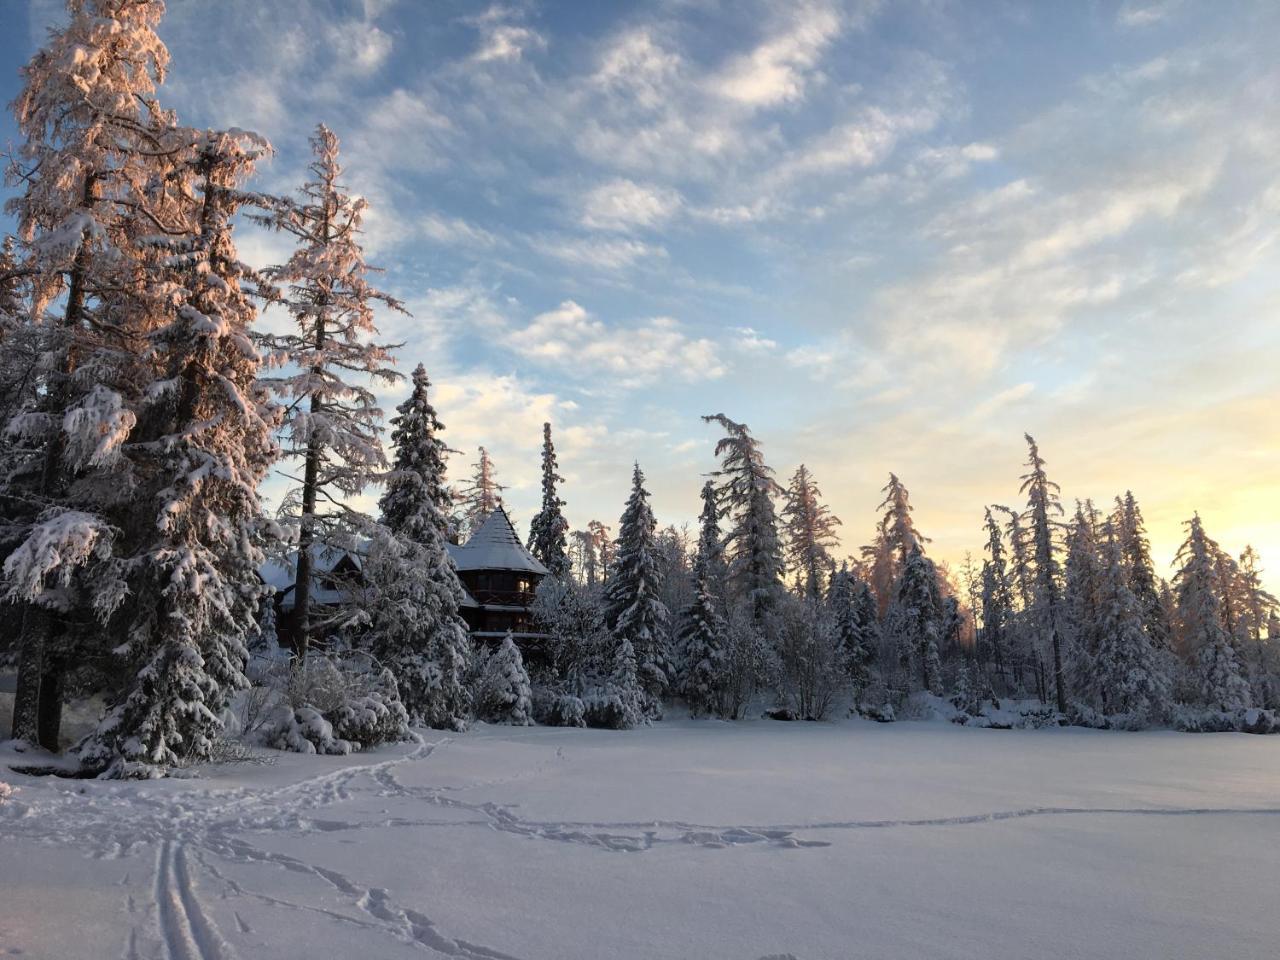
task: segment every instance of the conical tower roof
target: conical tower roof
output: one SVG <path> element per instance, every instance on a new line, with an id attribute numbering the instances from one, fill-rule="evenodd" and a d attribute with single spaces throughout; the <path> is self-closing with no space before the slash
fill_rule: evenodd
<path id="1" fill-rule="evenodd" d="M 504 508 L 499 505 L 485 520 L 464 545 L 452 552 L 456 567 L 460 570 L 507 570 L 527 572 L 547 576 L 550 571 L 530 553 L 521 542 Z"/>

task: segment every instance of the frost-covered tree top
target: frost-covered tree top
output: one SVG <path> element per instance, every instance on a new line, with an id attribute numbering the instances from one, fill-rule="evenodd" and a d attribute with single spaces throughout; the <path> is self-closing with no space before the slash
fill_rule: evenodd
<path id="1" fill-rule="evenodd" d="M 391 470 L 385 477 L 385 491 L 379 503 L 384 523 L 398 535 L 419 542 L 426 542 L 426 525 L 433 526 L 441 536 L 447 536 L 452 497 L 444 479 L 448 449 L 440 435 L 444 428 L 428 398 L 430 383 L 424 365 L 419 364 L 412 373 L 413 387 L 410 396 L 397 407 L 398 415 L 392 419 L 391 439 L 395 453 Z"/>
<path id="2" fill-rule="evenodd" d="M 784 493 L 773 478 L 773 470 L 766 464 L 759 444 L 746 425 L 732 421 L 723 414 L 703 415 L 704 422 L 719 424 L 727 434 L 717 442 L 715 453 L 721 460 L 721 467 L 711 474 L 720 481 L 717 490 L 721 517 L 730 518 L 730 528 L 725 539 L 730 579 L 738 593 L 747 598 L 756 619 L 761 618 L 775 600 L 780 587 L 783 563 L 774 496 Z"/>
<path id="3" fill-rule="evenodd" d="M 473 471 L 470 480 L 457 491 L 457 498 L 461 506 L 462 521 L 468 533 L 473 533 L 480 528 L 486 518 L 503 504 L 501 493 L 507 487 L 497 482 L 491 456 L 485 447 L 481 446 L 478 450 L 478 459 L 472 466 Z"/>
<path id="4" fill-rule="evenodd" d="M 531 520 L 528 545 L 530 552 L 546 566 L 553 576 L 562 579 L 568 574 L 569 564 L 567 549 L 567 536 L 569 525 L 562 512 L 564 501 L 557 495 L 557 484 L 564 481 L 558 473 L 558 463 L 551 434 L 551 423 L 544 423 L 543 430 L 542 463 L 542 500 L 540 512 Z"/>
<path id="5" fill-rule="evenodd" d="M 914 509 L 910 502 L 909 490 L 894 473 L 890 473 L 888 482 L 882 490 L 883 498 L 879 506 L 880 510 L 884 511 L 883 517 L 884 529 L 887 540 L 897 554 L 898 562 L 904 566 L 913 547 L 919 546 L 923 553 L 924 544 L 930 542 L 929 538 L 922 535 L 915 525 L 912 514 Z"/>
<path id="6" fill-rule="evenodd" d="M 282 301 L 295 321 L 293 332 L 262 336 L 272 362 L 290 371 L 266 381 L 286 400 L 285 455 L 300 457 L 315 455 L 319 461 L 315 485 L 352 497 L 360 493 L 374 474 L 387 466 L 380 442 L 382 413 L 368 380 L 392 383 L 400 376 L 389 367 L 391 347 L 375 342 L 377 305 L 404 312 L 400 301 L 372 286 L 360 241 L 366 201 L 344 191 L 337 135 L 321 124 L 311 139 L 314 158 L 309 167 L 311 176 L 295 198 L 273 198 L 271 211 L 261 222 L 293 237 L 298 244 L 287 262 L 268 271 L 269 278 L 283 288 Z"/>
<path id="7" fill-rule="evenodd" d="M 835 529 L 841 522 L 821 500 L 821 490 L 803 463 L 795 472 L 786 491 L 786 501 L 782 514 L 787 537 L 786 556 L 789 567 L 797 573 L 806 596 L 814 600 L 820 595 L 824 579 L 833 567 L 830 552 L 839 542 Z"/>

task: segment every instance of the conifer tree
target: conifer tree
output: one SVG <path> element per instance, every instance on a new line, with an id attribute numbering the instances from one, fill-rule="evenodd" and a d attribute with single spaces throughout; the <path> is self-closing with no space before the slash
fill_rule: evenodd
<path id="1" fill-rule="evenodd" d="M 1170 628 L 1166 612 L 1160 596 L 1160 588 L 1150 553 L 1150 547 L 1141 510 L 1132 492 L 1127 490 L 1123 500 L 1117 498 L 1117 517 L 1116 530 L 1121 546 L 1131 589 L 1142 613 L 1144 628 L 1151 639 L 1158 647 L 1168 649 L 1171 643 Z"/>
<path id="2" fill-rule="evenodd" d="M 1200 517 L 1196 514 L 1186 524 L 1189 533 L 1174 561 L 1180 566 L 1174 580 L 1181 646 L 1195 666 L 1201 698 L 1207 705 L 1224 711 L 1240 709 L 1250 705 L 1249 689 L 1234 648 L 1223 624 L 1217 586 L 1216 556 L 1220 548 L 1205 532 Z"/>
<path id="3" fill-rule="evenodd" d="M 558 464 L 552 439 L 550 423 L 544 423 L 543 430 L 542 465 L 542 503 L 540 511 L 531 521 L 528 546 L 531 553 L 546 566 L 553 576 L 563 580 L 568 575 L 569 567 L 566 538 L 569 527 L 562 511 L 565 502 L 557 496 L 557 484 L 564 481 L 557 471 Z"/>
<path id="4" fill-rule="evenodd" d="M 898 645 L 902 666 L 914 666 L 921 688 L 935 694 L 941 694 L 941 665 L 939 649 L 942 638 L 944 617 L 936 570 L 932 562 L 924 555 L 917 543 L 908 555 L 887 622 L 887 629 Z"/>
<path id="5" fill-rule="evenodd" d="M 81 753 L 82 763 L 112 776 L 149 776 L 182 759 L 209 759 L 231 693 L 248 684 L 243 672 L 263 590 L 258 577 L 265 537 L 275 537 L 275 525 L 263 523 L 257 490 L 278 453 L 273 434 L 279 412 L 258 382 L 259 361 L 249 333 L 257 313 L 242 284 L 257 285 L 255 276 L 238 260 L 231 238 L 231 218 L 248 197 L 239 189 L 269 145 L 256 135 L 238 131 L 200 134 L 187 165 L 199 203 L 191 212 L 194 231 L 190 237 L 154 241 L 166 256 L 152 265 L 151 289 L 163 290 L 171 307 L 149 336 L 153 381 L 142 393 L 137 427 L 120 449 L 132 476 L 130 522 L 123 522 L 114 549 L 125 561 L 130 602 L 124 642 L 111 652 L 125 667 L 126 684 L 112 697 L 107 715 Z"/>
<path id="6" fill-rule="evenodd" d="M 782 513 L 787 540 L 786 559 L 791 569 L 795 571 L 804 596 L 814 601 L 819 597 L 822 584 L 834 567 L 829 551 L 839 542 L 834 528 L 842 523 L 821 500 L 821 492 L 807 468 L 802 463 L 793 476 L 785 494 L 785 503 Z"/>
<path id="7" fill-rule="evenodd" d="M 1269 625 L 1280 606 L 1280 602 L 1262 587 L 1259 557 L 1252 546 L 1246 546 L 1240 557 L 1239 565 L 1243 607 L 1245 612 L 1246 632 L 1249 639 L 1246 661 L 1255 703 L 1269 708 L 1276 700 L 1276 653 L 1269 639 Z"/>
<path id="8" fill-rule="evenodd" d="M 400 697 L 413 722 L 445 729 L 463 729 L 471 709 L 464 676 L 471 654 L 470 632 L 458 612 L 465 595 L 446 545 L 450 500 L 443 476 L 447 448 L 439 435 L 443 428 L 428 398 L 429 380 L 421 364 L 413 373 L 413 392 L 397 409 L 392 438 L 396 455 L 380 503 L 383 527 L 374 529 L 364 573 L 371 591 L 369 642 L 374 653 L 398 680 Z"/>
<path id="9" fill-rule="evenodd" d="M 295 331 L 261 338 L 273 361 L 297 370 L 264 381 L 286 400 L 284 456 L 301 462 L 299 485 L 287 497 L 282 511 L 298 521 L 298 545 L 294 593 L 293 631 L 300 657 L 304 659 L 312 631 L 311 595 L 315 549 L 355 538 L 368 519 L 352 511 L 343 501 L 358 496 L 387 465 L 380 441 L 382 412 L 366 379 L 392 383 L 400 376 L 389 368 L 389 347 L 375 343 L 374 311 L 377 303 L 404 313 L 401 302 L 371 286 L 359 236 L 367 201 L 344 192 L 337 136 L 322 123 L 310 140 L 315 160 L 309 166 L 311 176 L 295 198 L 273 198 L 264 223 L 295 238 L 297 247 L 287 262 L 268 271 L 270 278 L 283 287 L 283 301 L 294 321 Z"/>
<path id="10" fill-rule="evenodd" d="M 501 493 L 507 487 L 497 482 L 491 457 L 485 447 L 480 446 L 478 461 L 472 465 L 473 471 L 470 481 L 458 491 L 458 497 L 461 507 L 461 524 L 469 535 L 478 530 L 488 516 L 503 504 Z"/>
<path id="11" fill-rule="evenodd" d="M 483 717 L 489 721 L 524 726 L 533 724 L 531 686 L 520 651 L 515 643 L 512 634 L 508 631 L 501 645 L 490 657 L 486 665 L 481 685 L 481 704 Z"/>
<path id="12" fill-rule="evenodd" d="M 699 539 L 694 565 L 694 598 L 680 614 L 678 638 L 687 666 L 684 677 L 683 692 L 693 714 L 725 714 L 723 687 L 729 649 L 728 626 L 721 612 L 716 592 L 722 581 L 722 547 L 718 520 L 719 514 L 713 482 L 707 480 L 702 489 L 703 508 L 700 516 Z"/>
<path id="13" fill-rule="evenodd" d="M 637 463 L 634 468 L 632 490 L 621 518 L 613 571 L 605 590 L 605 617 L 608 627 L 620 641 L 625 640 L 633 651 L 637 677 L 653 710 L 672 681 L 672 663 L 666 640 L 669 614 L 659 595 L 661 576 L 654 533 L 656 524 L 644 485 L 644 476 Z"/>
<path id="14" fill-rule="evenodd" d="M 392 429 L 390 439 L 396 453 L 390 472 L 384 477 L 385 491 L 379 502 L 383 522 L 398 535 L 420 542 L 426 539 L 425 525 L 430 525 L 447 537 L 453 508 L 453 498 L 445 479 L 449 449 L 439 435 L 445 429 L 429 399 L 430 382 L 423 364 L 418 364 L 412 374 L 412 389 L 409 397 L 397 407 L 397 415 L 391 419 Z"/>
<path id="15" fill-rule="evenodd" d="M 1097 610 L 1097 646 L 1090 675 L 1090 686 L 1103 713 L 1128 715 L 1143 723 L 1159 718 L 1167 708 L 1170 697 L 1171 681 L 1164 669 L 1160 650 L 1145 632 L 1141 608 L 1129 585 L 1130 577 L 1125 565 L 1121 542 L 1109 523 L 1103 546 L 1103 563 L 1098 581 L 1095 599 Z"/>
<path id="16" fill-rule="evenodd" d="M 1074 680 L 1082 685 L 1088 683 L 1101 639 L 1103 608 L 1100 594 L 1103 569 L 1101 552 L 1096 536 L 1098 519 L 1097 512 L 1091 501 L 1077 502 L 1077 508 L 1068 534 L 1063 602 L 1065 622 L 1068 626 L 1073 652 L 1071 659 Z"/>
<path id="17" fill-rule="evenodd" d="M 728 434 L 716 444 L 715 455 L 721 458 L 721 467 L 711 475 L 722 480 L 717 492 L 722 517 L 730 517 L 731 525 L 725 541 L 730 585 L 749 607 L 753 621 L 759 626 L 776 603 L 780 593 L 783 566 L 776 513 L 773 497 L 783 492 L 773 478 L 773 470 L 765 464 L 760 446 L 746 425 L 734 422 L 722 414 L 704 416 L 702 420 L 719 424 Z"/>
<path id="18" fill-rule="evenodd" d="M 912 549 L 918 546 L 923 554 L 923 545 L 931 541 L 919 532 L 915 525 L 912 515 L 914 508 L 910 505 L 909 491 L 894 473 L 890 473 L 888 484 L 880 491 L 885 495 L 878 509 L 885 511 L 883 518 L 884 535 L 895 555 L 898 575 L 905 566 Z"/>
<path id="19" fill-rule="evenodd" d="M 980 602 L 982 617 L 979 654 L 981 659 L 991 664 L 998 676 L 1005 677 L 1006 669 L 1008 632 L 1014 613 L 1004 546 L 1000 528 L 992 513 L 992 508 L 985 508 L 985 529 L 987 533 L 986 551 L 988 555 L 982 566 Z"/>
<path id="20" fill-rule="evenodd" d="M 868 613 L 863 604 L 874 603 L 867 590 L 864 601 L 858 591 L 859 583 L 845 563 L 832 577 L 829 600 L 835 633 L 843 656 L 855 702 L 870 682 L 870 666 L 874 649 L 868 626 L 874 627 L 874 618 L 869 626 L 863 619 Z M 865 591 L 866 585 L 860 584 Z"/>
<path id="21" fill-rule="evenodd" d="M 76 633 L 74 625 L 102 620 L 122 597 L 110 549 L 116 531 L 103 513 L 104 503 L 119 495 L 122 485 L 100 480 L 122 464 L 117 450 L 137 420 L 125 395 L 137 382 L 137 338 L 148 332 L 127 300 L 143 291 L 141 237 L 186 229 L 167 215 L 176 195 L 165 174 L 179 165 L 191 138 L 156 101 L 155 90 L 167 70 L 168 52 L 155 32 L 164 6 L 123 0 L 69 0 L 66 26 L 50 31 L 47 42 L 22 70 L 25 84 L 11 105 L 24 142 L 7 174 L 8 184 L 21 190 L 4 206 L 18 224 L 17 269 L 27 282 L 30 301 L 22 329 L 26 347 L 38 360 L 32 402 L 9 407 L 0 431 L 21 441 L 19 462 L 8 464 L 9 494 L 20 492 L 22 508 L 8 513 L 10 536 L 22 542 L 6 567 L 9 598 L 22 603 L 13 735 L 55 749 L 64 669 L 73 654 L 58 646 Z"/>
<path id="22" fill-rule="evenodd" d="M 1065 713 L 1068 706 L 1061 626 L 1061 574 L 1057 554 L 1057 528 L 1059 524 L 1053 517 L 1062 514 L 1058 485 L 1048 479 L 1044 469 L 1045 461 L 1041 457 L 1035 440 L 1028 434 L 1025 438 L 1029 446 L 1028 473 L 1023 475 L 1021 490 L 1028 498 L 1027 510 L 1034 568 L 1034 607 L 1037 626 L 1042 636 L 1048 638 L 1052 659 L 1055 697 L 1058 710 Z"/>
<path id="23" fill-rule="evenodd" d="M 619 729 L 629 729 L 647 724 L 651 710 L 645 703 L 645 694 L 639 679 L 636 655 L 627 635 L 620 635 L 613 651 L 613 665 L 608 680 L 608 693 L 616 714 L 614 722 Z"/>

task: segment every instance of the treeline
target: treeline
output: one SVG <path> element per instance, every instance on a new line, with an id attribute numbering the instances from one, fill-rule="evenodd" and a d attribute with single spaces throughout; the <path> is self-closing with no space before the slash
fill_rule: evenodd
<path id="1" fill-rule="evenodd" d="M 1248 547 L 1237 561 L 1208 537 L 1198 516 L 1190 518 L 1171 582 L 1157 576 L 1138 500 L 1126 491 L 1106 515 L 1086 500 L 1068 517 L 1036 443 L 1030 436 L 1019 509 L 994 505 L 985 509 L 985 556 L 979 568 L 968 556 L 959 577 L 927 556 L 928 539 L 915 524 L 909 490 L 890 473 L 872 543 L 837 563 L 839 522 L 824 505 L 813 475 L 802 464 L 783 489 L 747 426 L 718 415 L 705 418 L 726 432 L 715 449 L 721 464 L 705 485 L 696 547 L 674 527 L 657 532 L 651 514 L 633 507 L 647 502 L 638 468 L 631 503 L 623 517 L 607 582 L 595 582 L 601 564 L 584 545 L 572 566 L 572 583 L 548 583 L 539 597 L 539 623 L 554 638 L 555 668 L 544 682 L 559 697 L 599 699 L 621 639 L 629 641 L 617 658 L 636 657 L 644 717 L 659 717 L 663 699 L 680 695 L 694 712 L 736 719 L 758 698 L 773 715 L 821 719 L 839 702 L 875 719 L 891 719 L 920 692 L 945 699 L 966 717 L 994 715 L 1004 700 L 1040 702 L 1037 721 L 1125 727 L 1172 724 L 1191 729 L 1272 728 L 1275 719 L 1245 712 L 1275 709 L 1280 691 L 1280 606 L 1262 586 L 1258 556 Z M 595 542 L 587 530 L 574 543 Z"/>

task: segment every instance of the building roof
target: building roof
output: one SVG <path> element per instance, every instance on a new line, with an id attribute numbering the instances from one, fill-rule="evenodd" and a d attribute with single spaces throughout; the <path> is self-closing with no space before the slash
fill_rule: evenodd
<path id="1" fill-rule="evenodd" d="M 519 539 L 505 510 L 500 507 L 490 514 L 464 545 L 450 547 L 450 553 L 458 570 L 504 570 L 526 572 L 544 576 L 549 574 L 549 570 L 528 552 Z"/>

